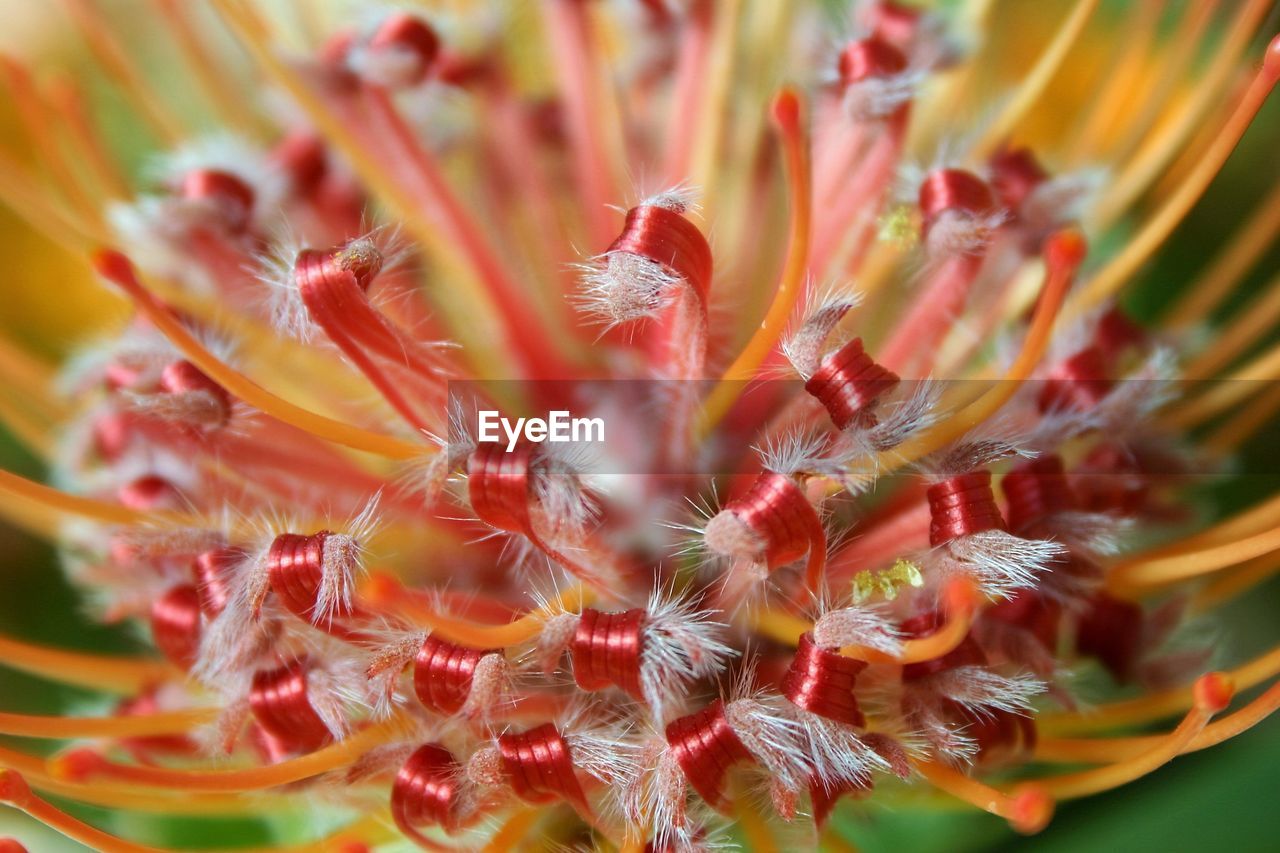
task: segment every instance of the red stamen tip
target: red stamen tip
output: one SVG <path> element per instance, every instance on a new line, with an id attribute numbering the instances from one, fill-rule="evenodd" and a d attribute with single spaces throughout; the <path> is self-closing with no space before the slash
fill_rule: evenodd
<path id="1" fill-rule="evenodd" d="M 1277 34 L 1270 42 L 1264 56 L 1264 64 L 1263 69 L 1266 74 L 1274 80 L 1280 79 L 1280 34 Z"/>
<path id="2" fill-rule="evenodd" d="M 100 249 L 91 254 L 91 264 L 98 275 L 114 283 L 131 282 L 136 280 L 136 275 L 132 264 L 126 255 L 113 249 Z"/>
<path id="3" fill-rule="evenodd" d="M 1045 259 L 1048 266 L 1052 268 L 1068 270 L 1074 270 L 1080 266 L 1087 254 L 1087 243 L 1082 233 L 1075 229 L 1067 229 L 1055 233 L 1048 238 L 1045 244 Z"/>
<path id="4" fill-rule="evenodd" d="M 24 778 L 16 771 L 4 768 L 0 773 L 0 800 L 19 808 L 25 807 L 32 798 L 32 793 Z"/>
<path id="5" fill-rule="evenodd" d="M 1195 704 L 1198 709 L 1208 713 L 1218 713 L 1229 705 L 1234 695 L 1235 687 L 1231 677 L 1221 672 L 1211 672 L 1200 677 L 1195 683 L 1193 690 Z"/>
<path id="6" fill-rule="evenodd" d="M 0 838 L 0 853 L 28 853 L 27 848 L 16 839 L 12 838 Z"/>
<path id="7" fill-rule="evenodd" d="M 771 106 L 771 112 L 773 119 L 783 133 L 788 134 L 798 133 L 800 126 L 801 104 L 800 98 L 796 91 L 790 88 L 785 88 L 776 95 Z"/>
<path id="8" fill-rule="evenodd" d="M 1041 832 L 1049 823 L 1054 813 L 1054 802 L 1046 791 L 1036 785 L 1027 785 L 1016 790 L 1012 796 L 1013 803 L 1009 821 L 1013 829 L 1022 834 L 1031 835 Z"/>
<path id="9" fill-rule="evenodd" d="M 105 765 L 105 759 L 90 748 L 75 748 L 52 757 L 48 762 L 49 773 L 56 778 L 78 783 L 86 781 L 101 771 Z"/>

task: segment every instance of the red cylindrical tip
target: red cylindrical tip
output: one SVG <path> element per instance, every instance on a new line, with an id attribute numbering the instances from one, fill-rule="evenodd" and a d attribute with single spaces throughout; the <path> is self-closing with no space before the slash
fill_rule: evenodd
<path id="1" fill-rule="evenodd" d="M 0 838 L 0 853 L 28 853 L 27 848 L 15 838 Z"/>
<path id="2" fill-rule="evenodd" d="M 32 793 L 24 778 L 16 771 L 4 768 L 0 773 L 0 802 L 5 802 L 22 809 L 28 804 L 32 797 Z"/>
<path id="3" fill-rule="evenodd" d="M 1053 234 L 1047 240 L 1044 248 L 1046 263 L 1052 268 L 1068 269 L 1073 270 L 1079 267 L 1087 255 L 1087 243 L 1082 233 L 1075 229 L 1067 229 Z"/>
<path id="4" fill-rule="evenodd" d="M 94 252 L 91 257 L 91 264 L 98 275 L 117 284 L 123 281 L 129 281 L 135 279 L 135 273 L 132 265 L 128 258 L 122 253 L 113 249 L 101 249 Z"/>
<path id="5" fill-rule="evenodd" d="M 786 87 L 775 96 L 771 109 L 773 119 L 781 130 L 785 133 L 791 133 L 798 132 L 799 128 L 801 107 L 800 98 L 795 90 Z"/>
<path id="6" fill-rule="evenodd" d="M 1265 74 L 1269 75 L 1273 80 L 1280 79 L 1280 34 L 1277 34 L 1270 42 L 1264 56 L 1264 64 L 1263 69 Z"/>

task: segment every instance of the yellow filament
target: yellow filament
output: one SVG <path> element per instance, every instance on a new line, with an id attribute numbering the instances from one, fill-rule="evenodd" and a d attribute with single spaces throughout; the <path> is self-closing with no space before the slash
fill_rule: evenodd
<path id="1" fill-rule="evenodd" d="M 181 674 L 169 664 L 155 659 L 106 656 L 45 647 L 0 635 L 0 660 L 3 666 L 66 684 L 128 695 L 136 694 L 150 686 L 180 678 Z"/>
<path id="2" fill-rule="evenodd" d="M 734 66 L 738 31 L 742 8 L 742 0 L 724 0 L 713 4 L 715 20 L 704 76 L 705 87 L 700 104 L 699 115 L 683 117 L 687 121 L 697 121 L 691 158 L 691 173 L 693 185 L 702 189 L 704 196 L 703 203 L 708 211 L 713 209 L 717 198 L 719 177 L 725 170 L 721 169 L 718 162 L 725 118 L 730 113 L 729 104 L 734 88 Z"/>
<path id="3" fill-rule="evenodd" d="M 1238 67 L 1240 58 L 1270 5 L 1270 0 L 1251 0 L 1241 9 L 1227 35 L 1213 53 L 1213 60 L 1197 82 L 1195 92 L 1181 110 L 1151 134 L 1145 147 L 1136 154 L 1130 165 L 1115 180 L 1099 205 L 1096 214 L 1098 220 L 1104 227 L 1110 224 L 1130 206 L 1164 170 L 1192 133 L 1203 125 L 1204 114 L 1219 100 L 1221 91 Z"/>
<path id="4" fill-rule="evenodd" d="M 1212 343 L 1186 367 L 1184 374 L 1187 379 L 1208 378 L 1220 369 L 1228 365 L 1245 352 L 1280 320 L 1280 276 L 1276 276 L 1267 286 L 1263 294 L 1242 308 L 1236 318 L 1221 329 L 1216 329 Z"/>
<path id="5" fill-rule="evenodd" d="M 1276 412 L 1280 410 L 1280 384 L 1276 384 L 1247 404 L 1202 440 L 1202 446 L 1207 450 L 1218 453 L 1228 453 L 1241 445 L 1262 428 L 1270 424 Z"/>
<path id="6" fill-rule="evenodd" d="M 503 822 L 499 828 L 481 849 L 483 853 L 503 853 L 507 851 L 519 849 L 520 845 L 527 837 L 544 813 L 540 810 L 528 808 L 518 810 Z"/>
<path id="7" fill-rule="evenodd" d="M 131 509 L 120 505 L 68 494 L 0 469 L 0 494 L 6 493 L 24 500 L 34 501 L 62 513 L 71 514 L 109 524 L 122 525 L 141 525 L 166 516 L 161 513 L 149 513 Z"/>
<path id="8" fill-rule="evenodd" d="M 225 70 L 218 68 L 206 46 L 193 28 L 188 16 L 195 8 L 192 4 L 171 0 L 155 0 L 160 15 L 168 26 L 182 55 L 187 58 L 198 81 L 215 107 L 228 124 L 243 131 L 252 131 L 260 128 L 260 122 L 248 106 L 249 102 L 232 86 L 232 79 Z"/>
<path id="9" fill-rule="evenodd" d="M 978 159 L 985 160 L 1009 135 L 1021 120 L 1040 98 L 1083 31 L 1090 18 L 1099 5 L 1099 0 L 1077 0 L 1076 4 L 1034 66 L 1015 91 L 1011 99 L 988 128 L 977 145 L 975 152 Z"/>
<path id="10" fill-rule="evenodd" d="M 1168 584 L 1211 573 L 1275 551 L 1280 550 L 1280 527 L 1232 543 L 1194 550 L 1159 558 L 1142 558 L 1117 565 L 1110 569 L 1107 580 L 1107 586 L 1116 591 L 1129 591 Z"/>
<path id="11" fill-rule="evenodd" d="M 1194 703 L 1193 687 L 1188 685 L 1152 693 L 1142 697 L 1099 706 L 1086 713 L 1047 713 L 1037 717 L 1038 730 L 1046 734 L 1065 734 L 1105 730 L 1159 720 L 1182 712 Z M 1235 685 L 1237 690 L 1242 691 L 1280 675 L 1280 646 L 1246 663 L 1224 673 Z"/>
<path id="12" fill-rule="evenodd" d="M 130 196 L 127 180 L 114 160 L 106 150 L 89 120 L 84 107 L 83 98 L 73 79 L 68 76 L 59 76 L 50 83 L 49 98 L 62 124 L 98 183 L 100 191 L 110 198 L 125 199 Z"/>
<path id="13" fill-rule="evenodd" d="M 1114 295 L 1164 242 L 1204 193 L 1237 145 L 1276 83 L 1275 72 L 1265 67 L 1254 78 L 1245 94 L 1221 130 L 1198 160 L 1192 171 L 1119 254 L 1088 283 L 1071 305 L 1077 310 L 1087 310 Z"/>
<path id="14" fill-rule="evenodd" d="M 422 458 L 434 452 L 432 448 L 373 432 L 308 411 L 285 400 L 266 390 L 215 356 L 178 322 L 169 310 L 156 299 L 137 278 L 131 267 L 126 267 L 122 256 L 105 255 L 100 258 L 103 274 L 125 291 L 162 334 L 196 366 L 235 397 L 279 420 L 324 439 L 356 449 L 396 459 Z"/>
<path id="15" fill-rule="evenodd" d="M 1167 738 L 1163 735 L 1107 738 L 1040 738 L 1034 751 L 1037 760 L 1067 763 L 1108 763 L 1131 759 L 1157 746 Z M 1276 682 L 1249 703 L 1235 712 L 1208 725 L 1185 746 L 1184 752 L 1198 751 L 1215 746 L 1248 730 L 1280 709 L 1280 682 Z"/>
<path id="16" fill-rule="evenodd" d="M 27 175 L 24 168 L 0 150 L 0 200 L 29 225 L 55 245 L 77 253 L 89 243 L 101 239 L 102 235 L 96 233 L 90 225 L 75 215 L 54 205 L 40 184 Z"/>
<path id="17" fill-rule="evenodd" d="M 1230 573 L 1227 573 L 1201 588 L 1191 599 L 1190 608 L 1193 613 L 1204 613 L 1233 598 L 1271 577 L 1280 569 L 1280 552 L 1274 552 L 1246 562 Z"/>
<path id="18" fill-rule="evenodd" d="M 1271 383 L 1280 377 L 1280 344 L 1276 344 L 1220 381 L 1215 381 L 1210 389 L 1174 411 L 1164 419 L 1166 424 L 1177 429 L 1190 429 L 1248 399 L 1259 391 L 1272 389 Z"/>
<path id="19" fill-rule="evenodd" d="M 65 739 L 92 738 L 119 738 L 188 733 L 194 728 L 217 718 L 216 709 L 198 708 L 141 715 L 127 715 L 104 717 L 79 717 L 41 716 L 0 712 L 0 734 L 27 737 Z"/>
<path id="20" fill-rule="evenodd" d="M 124 48 L 112 35 L 98 5 L 90 0 L 63 0 L 76 24 L 82 32 L 91 51 L 99 63 L 157 135 L 167 146 L 172 147 L 181 141 L 185 134 L 170 112 L 160 104 L 146 84 L 142 75 Z"/>
<path id="21" fill-rule="evenodd" d="M 723 418 L 737 397 L 743 383 L 751 378 L 777 342 L 791 316 L 803 288 L 809 250 L 812 212 L 812 186 L 805 110 L 799 94 L 789 88 L 778 95 L 774 103 L 774 112 L 784 149 L 791 200 L 790 231 L 786 259 L 773 300 L 761 324 L 707 399 L 697 431 L 704 436 Z"/>
<path id="22" fill-rule="evenodd" d="M 51 424 L 42 421 L 25 410 L 18 401 L 0 395 L 0 423 L 12 433 L 20 443 L 36 456 L 47 462 L 53 458 L 56 447 L 56 442 Z"/>

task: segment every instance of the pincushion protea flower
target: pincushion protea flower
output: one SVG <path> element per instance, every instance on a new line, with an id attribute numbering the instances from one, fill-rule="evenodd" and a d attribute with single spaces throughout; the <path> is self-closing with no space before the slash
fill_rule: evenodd
<path id="1" fill-rule="evenodd" d="M 30 224 L 78 252 L 137 309 L 134 320 L 68 363 L 60 380 L 10 342 L 0 350 L 6 426 L 52 467 L 53 487 L 0 474 L 0 508 L 8 520 L 60 543 L 68 572 L 103 620 L 141 625 L 156 653 L 113 658 L 0 639 L 5 665 L 121 697 L 114 713 L 73 718 L 0 713 L 0 733 L 74 742 L 49 757 L 11 744 L 0 749 L 0 799 L 98 851 L 154 850 L 80 821 L 47 798 L 138 816 L 117 831 L 143 833 L 147 814 L 261 815 L 307 849 L 364 850 L 411 841 L 426 849 L 514 849 L 536 836 L 564 846 L 664 850 L 815 844 L 849 800 L 902 802 L 930 789 L 1037 833 L 1060 800 L 1106 792 L 1257 724 L 1280 704 L 1277 651 L 1215 672 L 1187 627 L 1280 567 L 1274 500 L 1194 530 L 1187 485 L 1269 419 L 1280 398 L 1248 381 L 1199 390 L 1185 378 L 1275 379 L 1274 350 L 1233 367 L 1276 319 L 1273 294 L 1228 329 L 1193 335 L 1277 232 L 1275 191 L 1195 286 L 1147 329 L 1113 302 L 1208 188 L 1280 76 L 1280 42 L 1258 47 L 1270 2 L 1193 3 L 1169 11 L 1170 35 L 1157 38 L 1159 4 L 1138 4 L 1115 73 L 1077 114 L 1050 107 L 1052 139 L 1031 151 L 1019 136 L 1099 4 L 1080 0 L 1012 92 L 984 101 L 978 83 L 990 3 L 950 15 L 877 1 L 835 11 L 781 3 L 550 0 L 487 10 L 390 11 L 332 29 L 309 17 L 305 50 L 249 1 L 138 3 L 150 34 L 179 47 L 224 131 L 197 137 L 92 0 L 66 3 L 110 81 L 166 151 L 152 183 L 125 181 L 69 80 L 54 87 L 12 62 L 4 77 L 49 185 L 7 154 L 0 194 Z M 610 432 L 594 460 L 543 441 L 549 429 L 485 441 L 477 408 L 518 417 L 563 410 L 598 419 Z M 1071 676 L 1094 666 L 1133 695 L 1110 701 Z M 247 90 L 222 39 L 228 32 L 254 61 Z M 1128 737 L 1112 730 L 1181 716 L 1176 726 Z M 1202 44 L 1212 55 L 1182 93 Z M 1233 708 L 1233 692 L 1271 685 Z"/>

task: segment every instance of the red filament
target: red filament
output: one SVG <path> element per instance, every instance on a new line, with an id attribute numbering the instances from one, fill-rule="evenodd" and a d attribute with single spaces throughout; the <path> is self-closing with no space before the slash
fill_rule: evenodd
<path id="1" fill-rule="evenodd" d="M 731 767 L 739 763 L 754 762 L 754 758 L 732 729 L 724 713 L 723 703 L 719 699 L 705 709 L 672 721 L 665 729 L 666 739 L 688 782 L 708 804 L 716 808 L 723 808 L 724 804 L 722 790 L 726 774 Z"/>
<path id="2" fill-rule="evenodd" d="M 907 66 L 907 60 L 901 51 L 885 40 L 878 38 L 868 38 L 849 43 L 839 56 L 838 67 L 841 82 L 845 85 L 853 84 L 869 78 L 890 76 L 904 71 Z"/>
<path id="3" fill-rule="evenodd" d="M 451 753 L 441 745 L 433 743 L 419 747 L 400 768 L 392 785 L 390 804 L 392 814 L 397 827 L 408 836 L 433 849 L 437 846 L 425 840 L 418 830 L 418 826 L 440 826 L 450 833 L 459 828 L 459 806 L 462 769 Z"/>
<path id="4" fill-rule="evenodd" d="M 1064 410 L 1090 411 L 1112 390 L 1114 383 L 1107 377 L 1108 363 L 1102 349 L 1095 345 L 1087 347 L 1066 359 L 1054 368 L 1046 380 L 1038 399 L 1039 411 Z"/>
<path id="5" fill-rule="evenodd" d="M 824 358 L 805 386 L 805 390 L 817 399 L 827 410 L 836 428 L 843 430 L 854 424 L 869 426 L 875 423 L 875 416 L 870 410 L 878 398 L 892 389 L 899 381 L 899 377 L 873 361 L 863 348 L 861 339 L 855 338 Z"/>
<path id="6" fill-rule="evenodd" d="M 991 530 L 1005 530 L 1005 525 L 994 496 L 991 484 L 992 477 L 990 471 L 976 471 L 952 477 L 930 487 L 926 493 L 931 514 L 930 543 L 935 547 L 961 537 Z"/>
<path id="7" fill-rule="evenodd" d="M 307 664 L 298 660 L 272 670 L 260 670 L 254 674 L 249 699 L 253 715 L 263 729 L 291 750 L 299 752 L 310 752 L 326 744 L 332 738 L 329 730 L 312 705 L 309 698 Z"/>
<path id="8" fill-rule="evenodd" d="M 712 274 L 712 255 L 709 245 L 699 229 L 681 214 L 662 206 L 647 204 L 629 209 L 622 232 L 608 249 L 607 254 L 618 252 L 643 257 L 663 267 L 667 272 L 689 283 L 704 303 L 710 286 Z"/>
<path id="9" fill-rule="evenodd" d="M 957 169 L 939 169 L 929 173 L 921 184 L 918 200 L 923 219 L 922 233 L 927 235 L 929 230 L 942 214 L 948 211 L 959 211 L 972 215 L 986 214 L 995 208 L 995 199 L 988 185 L 971 172 Z"/>
<path id="10" fill-rule="evenodd" d="M 608 613 L 586 608 L 581 613 L 570 648 L 575 682 L 584 690 L 595 691 L 616 685 L 634 698 L 643 701 L 643 695 L 640 679 L 641 654 L 643 649 L 647 611 L 638 608 L 616 613 Z"/>
<path id="11" fill-rule="evenodd" d="M 1015 468 L 1006 475 L 1002 482 L 1002 488 L 1006 497 L 1009 529 L 1016 533 L 1023 531 L 1050 515 L 1077 509 L 1077 501 L 1066 476 L 1062 458 L 1055 454 L 1049 454 L 1029 461 Z"/>
<path id="12" fill-rule="evenodd" d="M 857 676 L 868 664 L 842 655 L 837 651 L 820 647 L 815 643 L 811 632 L 807 632 L 800 637 L 798 649 L 781 684 L 781 693 L 796 706 L 817 715 L 856 727 L 863 727 L 866 720 L 853 693 Z"/>
<path id="13" fill-rule="evenodd" d="M 487 655 L 501 652 L 492 649 L 482 650 L 457 645 L 429 634 L 419 651 L 414 664 L 414 690 L 421 703 L 430 710 L 443 715 L 452 715 L 461 710 L 470 695 L 474 674 L 480 660 Z"/>
<path id="14" fill-rule="evenodd" d="M 150 621 L 153 638 L 157 647 L 171 663 L 185 670 L 191 669 L 198 657 L 201 634 L 201 615 L 199 595 L 194 585 L 184 584 L 172 588 L 153 602 L 150 615 Z"/>
<path id="15" fill-rule="evenodd" d="M 569 746 L 554 724 L 546 723 L 519 734 L 503 734 L 497 740 L 504 770 L 515 793 L 522 799 L 531 803 L 546 803 L 563 798 L 585 814 L 591 810 L 575 772 Z"/>

